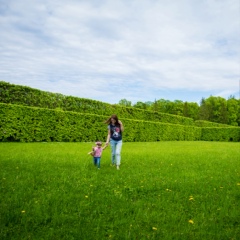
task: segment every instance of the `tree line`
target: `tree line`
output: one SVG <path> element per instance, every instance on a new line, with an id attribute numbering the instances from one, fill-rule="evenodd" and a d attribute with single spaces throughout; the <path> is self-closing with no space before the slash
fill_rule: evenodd
<path id="1" fill-rule="evenodd" d="M 191 118 L 195 120 L 202 120 L 214 122 L 236 126 L 240 126 L 240 99 L 237 99 L 233 96 L 231 96 L 227 99 L 220 97 L 209 96 L 211 97 L 201 99 L 200 105 L 194 102 L 184 102 L 180 100 L 170 101 L 171 100 L 160 99 L 153 102 L 150 101 L 146 102 L 137 102 L 134 104 L 126 99 L 121 99 L 118 104 L 118 105 L 126 107 L 131 107 L 158 112 L 172 114 Z"/>

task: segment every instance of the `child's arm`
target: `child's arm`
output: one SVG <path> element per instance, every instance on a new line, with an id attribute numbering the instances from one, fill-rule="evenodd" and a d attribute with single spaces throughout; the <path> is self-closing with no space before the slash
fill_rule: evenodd
<path id="1" fill-rule="evenodd" d="M 106 146 L 102 147 L 102 150 L 105 150 L 108 146 L 109 145 L 104 145 Z"/>
<path id="2" fill-rule="evenodd" d="M 93 148 L 92 146 L 92 151 L 87 154 L 94 156 L 95 152 L 94 146 Z"/>

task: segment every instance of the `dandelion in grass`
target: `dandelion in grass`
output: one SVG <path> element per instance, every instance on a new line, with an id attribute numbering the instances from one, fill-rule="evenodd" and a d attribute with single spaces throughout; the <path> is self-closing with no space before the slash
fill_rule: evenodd
<path id="1" fill-rule="evenodd" d="M 194 224 L 194 222 L 191 218 L 188 222 L 191 224 Z"/>
<path id="2" fill-rule="evenodd" d="M 25 212 L 25 210 L 23 210 L 20 212 L 24 214 Z"/>
<path id="3" fill-rule="evenodd" d="M 88 198 L 87 194 L 86 196 L 85 194 L 85 198 Z"/>
<path id="4" fill-rule="evenodd" d="M 240 186 L 240 183 L 237 183 L 238 186 Z"/>
<path id="5" fill-rule="evenodd" d="M 151 227 L 153 228 L 151 229 L 156 231 L 158 229 L 155 227 Z"/>
<path id="6" fill-rule="evenodd" d="M 190 196 L 189 199 L 189 201 L 193 201 L 194 200 L 193 196 Z"/>

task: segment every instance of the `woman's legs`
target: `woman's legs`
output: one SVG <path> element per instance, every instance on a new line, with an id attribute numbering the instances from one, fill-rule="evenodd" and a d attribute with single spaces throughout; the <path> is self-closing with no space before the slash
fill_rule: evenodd
<path id="1" fill-rule="evenodd" d="M 112 140 L 110 140 L 111 148 L 111 160 L 113 166 L 115 163 L 116 148 L 116 141 Z"/>
<path id="2" fill-rule="evenodd" d="M 120 165 L 121 159 L 121 155 L 122 141 L 118 141 L 118 143 L 116 145 L 116 164 L 118 168 Z"/>
<path id="3" fill-rule="evenodd" d="M 122 141 L 117 141 L 111 140 L 110 143 L 111 144 L 112 156 L 111 155 L 112 164 L 116 164 L 119 167 L 121 160 L 121 155 Z"/>

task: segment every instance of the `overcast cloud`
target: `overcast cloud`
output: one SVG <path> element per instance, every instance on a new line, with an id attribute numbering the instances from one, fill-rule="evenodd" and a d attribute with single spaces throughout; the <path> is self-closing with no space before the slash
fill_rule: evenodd
<path id="1" fill-rule="evenodd" d="M 240 5 L 239 0 L 92 0 L 0 0 L 0 80 L 15 84 L 23 85 L 47 91 L 84 98 L 88 98 L 110 103 L 117 103 L 122 99 L 127 99 L 133 103 L 151 101 L 156 99 L 177 100 L 199 103 L 202 97 L 219 96 L 227 98 L 231 95 L 239 98 L 240 64 L 240 51 L 239 47 L 240 25 Z"/>

